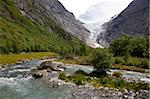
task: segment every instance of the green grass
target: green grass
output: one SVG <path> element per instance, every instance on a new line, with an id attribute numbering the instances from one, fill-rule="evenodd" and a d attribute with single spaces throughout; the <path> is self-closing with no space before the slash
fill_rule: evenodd
<path id="1" fill-rule="evenodd" d="M 121 89 L 119 90 L 126 89 L 136 91 L 138 91 L 142 89 L 145 90 L 149 90 L 149 84 L 147 83 L 139 82 L 133 83 L 125 81 L 123 78 L 108 76 L 107 77 L 99 78 L 92 81 L 91 81 L 95 87 L 104 86 L 105 87 L 116 88 Z"/>
<path id="2" fill-rule="evenodd" d="M 53 57 L 57 57 L 57 54 L 49 52 L 38 52 L 34 53 L 30 53 L 16 54 L 0 54 L 0 64 L 10 64 L 15 63 L 19 60 L 30 59 L 40 59 L 46 57 L 52 58 Z"/>
<path id="3" fill-rule="evenodd" d="M 128 57 L 126 60 L 125 57 L 113 57 L 114 64 L 112 68 L 116 69 L 120 69 L 133 71 L 146 73 L 150 71 L 148 71 L 144 69 L 149 69 L 149 59 L 145 58 L 133 57 L 129 56 L 131 57 Z"/>
<path id="4" fill-rule="evenodd" d="M 85 56 L 87 55 L 83 56 L 79 56 L 74 58 L 75 57 L 64 59 L 66 58 L 60 58 L 55 61 L 62 62 L 68 64 L 72 64 L 85 65 L 93 65 L 91 64 L 91 60 L 92 58 L 91 53 L 88 54 L 90 55 Z"/>
<path id="5" fill-rule="evenodd" d="M 137 67 L 133 66 L 129 66 L 117 64 L 115 64 L 111 67 L 114 69 L 118 69 L 132 71 L 145 73 L 149 73 L 149 71 L 142 68 Z"/>
<path id="6" fill-rule="evenodd" d="M 55 60 L 58 62 L 62 62 L 66 64 L 80 64 L 80 62 L 78 60 L 74 59 L 59 59 Z"/>
<path id="7" fill-rule="evenodd" d="M 90 77 L 89 77 L 84 74 L 76 73 L 71 76 L 66 76 L 66 74 L 64 73 L 60 73 L 59 78 L 59 79 L 63 80 L 67 82 L 72 82 L 78 85 L 85 85 L 89 80 L 90 82 Z"/>

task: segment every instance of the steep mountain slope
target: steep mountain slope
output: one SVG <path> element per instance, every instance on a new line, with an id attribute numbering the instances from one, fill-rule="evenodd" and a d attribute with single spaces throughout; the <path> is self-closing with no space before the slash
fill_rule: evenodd
<path id="1" fill-rule="evenodd" d="M 46 51 L 65 52 L 69 52 L 78 53 L 78 52 L 82 46 L 86 46 L 74 36 L 72 35 L 73 33 L 78 35 L 78 32 L 72 32 L 72 34 L 71 35 L 69 31 L 65 30 L 67 28 L 63 28 L 61 24 L 55 20 L 53 20 L 57 18 L 55 16 L 50 14 L 50 11 L 44 12 L 46 8 L 42 9 L 43 7 L 52 7 L 48 5 L 44 5 L 44 1 L 50 2 L 49 4 L 53 2 L 57 2 L 54 0 L 43 0 L 43 6 L 40 6 L 40 5 L 41 0 L 35 0 L 36 1 L 38 1 L 37 4 L 38 6 L 34 6 L 34 1 L 34 0 L 4 0 L 0 0 L 0 53 L 16 53 L 20 52 L 41 51 Z M 19 10 L 16 6 L 17 3 L 18 7 L 21 6 Z M 74 29 L 81 29 L 79 25 L 78 27 Z M 25 8 L 21 9 L 22 5 Z M 75 25 L 75 22 L 71 24 Z M 62 11 L 58 12 L 61 13 L 64 11 L 60 12 Z M 56 6 L 58 5 L 53 5 Z"/>
<path id="2" fill-rule="evenodd" d="M 33 19 L 40 23 L 42 26 L 46 27 L 46 29 L 50 32 L 54 29 L 52 28 L 54 27 L 49 24 L 55 23 L 60 25 L 66 32 L 70 33 L 75 36 L 79 38 L 81 40 L 86 42 L 88 38 L 89 32 L 81 23 L 80 21 L 76 20 L 73 14 L 67 11 L 61 3 L 57 0 L 14 0 L 17 6 L 21 11 L 24 15 L 25 14 L 28 18 Z M 51 22 L 52 21 L 54 22 Z"/>
<path id="3" fill-rule="evenodd" d="M 108 44 L 113 40 L 119 37 L 124 34 L 126 34 L 134 36 L 145 36 L 149 34 L 149 0 L 133 0 L 133 2 L 131 2 L 127 8 L 123 11 L 114 19 L 109 22 L 104 24 L 103 27 L 105 28 L 105 32 L 101 33 L 98 37 L 98 42 L 104 46 L 106 47 L 110 45 Z M 103 34 L 104 34 L 104 36 L 100 36 Z"/>

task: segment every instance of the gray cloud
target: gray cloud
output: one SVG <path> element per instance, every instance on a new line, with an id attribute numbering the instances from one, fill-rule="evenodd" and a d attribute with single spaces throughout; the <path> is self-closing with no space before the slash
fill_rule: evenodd
<path id="1" fill-rule="evenodd" d="M 127 5 L 133 0 L 126 0 L 126 3 L 125 1 L 124 3 L 125 0 L 122 0 L 122 2 L 117 0 L 116 1 L 112 0 L 114 1 L 110 0 L 103 0 L 103 2 L 101 2 L 93 6 L 89 7 L 89 9 L 84 13 L 78 17 L 80 20 L 86 23 L 90 23 L 99 22 L 103 23 L 109 21 L 111 17 L 115 15 L 120 13 L 121 11 L 127 7 Z"/>
<path id="2" fill-rule="evenodd" d="M 79 16 L 79 20 L 80 19 L 86 22 L 91 22 L 96 21 L 100 19 L 103 19 L 107 13 L 102 9 L 102 7 L 103 3 L 98 3 L 100 4 L 97 4 L 93 6 L 92 6 L 83 14 Z"/>

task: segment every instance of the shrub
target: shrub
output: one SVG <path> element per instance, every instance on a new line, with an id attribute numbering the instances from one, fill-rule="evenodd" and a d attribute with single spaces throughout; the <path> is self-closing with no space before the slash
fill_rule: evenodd
<path id="1" fill-rule="evenodd" d="M 141 64 L 141 59 L 140 58 L 132 57 L 128 57 L 127 61 L 126 61 L 125 65 L 130 66 L 135 66 L 139 67 Z"/>
<path id="2" fill-rule="evenodd" d="M 93 65 L 91 63 L 91 59 L 92 55 L 87 55 L 89 56 L 84 56 L 80 57 L 79 62 L 81 65 Z"/>
<path id="3" fill-rule="evenodd" d="M 120 79 L 115 79 L 113 82 L 113 86 L 116 88 L 124 88 L 125 85 L 126 87 L 126 82 L 124 80 Z"/>
<path id="4" fill-rule="evenodd" d="M 138 57 L 145 58 L 143 57 L 148 58 L 149 58 L 149 39 L 146 37 L 136 37 L 138 38 L 133 38 L 132 41 L 132 48 L 133 46 L 132 50 L 133 49 L 131 53 L 131 55 L 135 57 L 135 56 Z"/>
<path id="5" fill-rule="evenodd" d="M 114 62 L 115 64 L 119 64 L 124 65 L 137 67 L 147 69 L 149 69 L 149 60 L 144 58 L 132 57 L 131 56 L 126 58 L 124 57 L 114 57 Z"/>
<path id="6" fill-rule="evenodd" d="M 87 73 L 82 70 L 79 70 L 74 73 L 76 74 L 83 75 L 87 75 Z"/>
<path id="7" fill-rule="evenodd" d="M 114 63 L 117 64 L 125 64 L 125 60 L 121 57 L 116 57 Z"/>
<path id="8" fill-rule="evenodd" d="M 110 44 L 110 48 L 114 55 L 115 56 L 129 56 L 132 49 L 131 48 L 131 38 L 129 36 L 125 35 L 121 37 L 120 38 L 115 40 Z"/>
<path id="9" fill-rule="evenodd" d="M 130 90 L 134 90 L 138 91 L 142 89 L 145 90 L 149 90 L 150 88 L 149 84 L 148 83 L 144 83 L 140 82 L 139 83 L 131 84 L 132 83 L 127 83 L 128 87 L 126 88 Z"/>
<path id="10" fill-rule="evenodd" d="M 115 56 L 126 56 L 126 57 L 131 55 L 131 56 L 135 57 L 148 58 L 149 56 L 149 39 L 146 37 L 133 37 L 126 35 L 123 36 L 113 41 L 110 45 L 110 49 L 114 55 Z"/>
<path id="11" fill-rule="evenodd" d="M 66 80 L 67 77 L 65 73 L 63 72 L 61 73 L 60 74 L 58 78 L 62 80 Z"/>
<path id="12" fill-rule="evenodd" d="M 125 65 L 130 66 L 134 66 L 146 69 L 149 69 L 149 60 L 147 59 L 138 58 L 134 57 L 129 57 L 126 63 L 125 64 Z"/>
<path id="13" fill-rule="evenodd" d="M 141 66 L 140 67 L 145 69 L 149 69 L 149 60 L 144 59 L 142 60 L 141 61 Z"/>
<path id="14" fill-rule="evenodd" d="M 94 65 L 95 71 L 99 72 L 100 73 L 105 71 L 110 68 L 111 68 L 112 65 L 111 56 L 108 52 L 102 51 L 96 51 L 94 55 L 93 54 L 92 63 Z"/>
<path id="15" fill-rule="evenodd" d="M 80 85 L 84 85 L 86 80 L 86 76 L 78 74 L 74 74 L 73 77 L 73 82 L 74 80 L 75 84 Z"/>

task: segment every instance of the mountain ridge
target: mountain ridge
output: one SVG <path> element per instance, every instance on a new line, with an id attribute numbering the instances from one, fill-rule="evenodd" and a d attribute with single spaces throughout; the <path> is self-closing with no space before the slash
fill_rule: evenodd
<path id="1" fill-rule="evenodd" d="M 128 6 L 128 7 L 121 12 L 117 17 L 110 21 L 104 24 L 103 27 L 105 31 L 105 32 L 99 34 L 97 41 L 101 44 L 106 47 L 110 46 L 109 45 L 113 40 L 118 38 L 123 35 L 140 36 L 145 36 L 149 35 L 149 4 L 149 0 L 133 0 Z M 103 36 L 100 35 L 104 34 L 103 35 Z"/>

